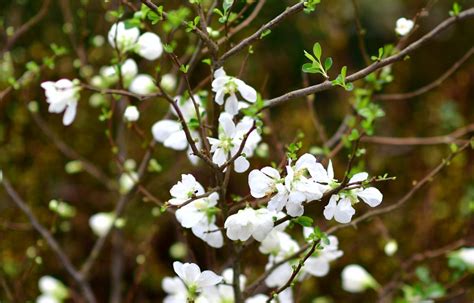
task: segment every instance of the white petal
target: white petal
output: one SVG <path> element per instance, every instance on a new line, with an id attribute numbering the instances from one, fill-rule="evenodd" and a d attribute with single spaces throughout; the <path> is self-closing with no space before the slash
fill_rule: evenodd
<path id="1" fill-rule="evenodd" d="M 365 172 L 355 174 L 349 181 L 349 184 L 353 183 L 360 182 L 367 180 L 368 176 L 369 175 Z"/>
<path id="2" fill-rule="evenodd" d="M 184 150 L 188 147 L 188 143 L 186 135 L 183 129 L 179 131 L 170 135 L 163 143 L 166 147 L 176 150 Z"/>
<path id="3" fill-rule="evenodd" d="M 70 102 L 67 107 L 63 117 L 63 123 L 65 126 L 69 125 L 73 122 L 76 115 L 77 103 L 77 102 L 78 101 L 74 100 Z"/>
<path id="4" fill-rule="evenodd" d="M 225 112 L 233 116 L 237 114 L 238 114 L 239 109 L 238 104 L 238 100 L 235 94 L 231 94 L 227 99 L 225 103 Z"/>
<path id="5" fill-rule="evenodd" d="M 199 286 L 197 287 L 206 287 L 210 286 L 215 285 L 221 282 L 223 278 L 222 277 L 217 275 L 214 272 L 207 270 L 203 272 L 202 272 L 196 284 Z"/>
<path id="6" fill-rule="evenodd" d="M 239 173 L 243 173 L 244 172 L 249 168 L 250 164 L 248 160 L 244 157 L 243 156 L 239 156 L 234 162 L 234 168 L 235 172 Z"/>
<path id="7" fill-rule="evenodd" d="M 152 133 L 155 140 L 162 143 L 172 134 L 177 132 L 180 131 L 181 127 L 180 123 L 176 121 L 170 120 L 163 120 L 156 122 L 152 127 Z"/>
<path id="8" fill-rule="evenodd" d="M 376 188 L 372 187 L 368 188 L 367 188 L 362 191 L 357 193 L 357 196 L 361 198 L 365 203 L 372 207 L 376 207 L 377 206 L 382 202 L 383 196 L 381 192 Z"/>
<path id="9" fill-rule="evenodd" d="M 244 82 L 238 79 L 236 79 L 234 80 L 240 93 L 244 99 L 248 101 L 253 103 L 256 102 L 257 98 L 257 93 L 255 89 L 248 85 Z"/>

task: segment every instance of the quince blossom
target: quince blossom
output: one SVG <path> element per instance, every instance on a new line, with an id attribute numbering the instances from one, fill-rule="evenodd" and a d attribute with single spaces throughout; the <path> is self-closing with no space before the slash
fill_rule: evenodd
<path id="1" fill-rule="evenodd" d="M 359 202 L 358 197 L 360 199 L 371 207 L 376 207 L 382 202 L 383 196 L 379 190 L 373 187 L 369 187 L 367 188 L 356 188 L 344 191 L 336 195 L 332 195 L 327 205 L 324 210 L 324 215 L 327 220 L 331 220 L 334 216 L 335 220 L 340 223 L 349 223 L 352 217 L 355 213 L 355 210 L 352 205 Z M 367 180 L 368 174 L 365 172 L 354 174 L 354 176 L 348 181 L 348 185 L 361 183 Z"/>
<path id="2" fill-rule="evenodd" d="M 221 127 L 219 133 L 219 139 L 208 137 L 209 142 L 211 145 L 212 161 L 219 166 L 223 165 L 226 161 L 235 156 L 238 152 L 244 140 L 245 135 L 250 131 L 254 122 L 251 118 L 245 117 L 236 125 L 233 121 L 232 116 L 227 113 L 222 113 L 219 118 L 219 123 Z M 258 130 L 253 130 L 248 136 L 242 151 L 245 156 L 241 155 L 234 160 L 234 170 L 238 173 L 244 172 L 249 168 L 250 164 L 246 157 L 252 156 L 254 151 L 261 140 L 261 138 L 257 131 Z"/>
<path id="3" fill-rule="evenodd" d="M 208 270 L 202 272 L 197 264 L 191 263 L 182 263 L 177 261 L 173 263 L 174 272 L 179 276 L 173 278 L 165 277 L 162 282 L 162 287 L 169 295 L 164 300 L 165 303 L 177 303 L 195 301 L 200 293 L 205 293 L 207 289 L 216 285 L 221 282 L 223 278 Z"/>
<path id="4" fill-rule="evenodd" d="M 175 215 L 177 219 L 183 227 L 192 229 L 193 234 L 202 239 L 212 247 L 219 248 L 223 246 L 223 236 L 219 229 L 215 223 L 216 219 L 215 214 L 217 209 L 216 206 L 219 198 L 218 194 L 214 192 L 207 197 L 195 200 L 177 210 Z"/>
<path id="5" fill-rule="evenodd" d="M 45 90 L 45 94 L 47 98 L 47 102 L 49 103 L 49 107 L 48 111 L 51 113 L 60 113 L 64 111 L 63 122 L 64 126 L 70 125 L 73 121 L 76 115 L 77 103 L 78 103 L 79 95 L 78 93 L 80 89 L 78 85 L 73 81 L 66 79 L 61 79 L 56 82 L 48 81 L 41 83 L 41 87 Z"/>
<path id="6" fill-rule="evenodd" d="M 237 78 L 227 75 L 223 68 L 220 68 L 214 72 L 214 79 L 212 83 L 212 91 L 216 93 L 215 100 L 216 104 L 223 105 L 225 101 L 225 112 L 233 116 L 237 114 L 239 110 L 239 102 L 236 93 L 239 92 L 242 97 L 248 102 L 255 103 L 257 99 L 257 94 L 256 90 L 241 80 Z M 225 97 L 226 95 L 229 95 L 226 100 Z"/>
<path id="7" fill-rule="evenodd" d="M 146 74 L 139 74 L 132 80 L 129 86 L 129 88 L 130 92 L 141 95 L 145 95 L 150 94 L 156 91 L 156 86 L 153 78 L 150 76 Z"/>
<path id="8" fill-rule="evenodd" d="M 114 24 L 113 24 L 108 33 L 108 40 L 111 46 L 119 51 L 119 52 L 124 53 L 131 51 L 135 52 L 142 57 L 151 61 L 160 57 L 163 52 L 163 46 L 160 38 L 155 33 L 147 32 L 140 36 L 140 30 L 136 27 L 132 27 L 128 28 L 124 22 L 119 22 Z"/>
<path id="9" fill-rule="evenodd" d="M 38 285 L 41 295 L 36 299 L 36 303 L 61 303 L 69 296 L 69 292 L 66 286 L 62 282 L 55 278 L 51 276 L 43 276 L 38 280 Z"/>
<path id="10" fill-rule="evenodd" d="M 173 198 L 167 202 L 173 205 L 177 206 L 182 204 L 195 196 L 204 194 L 205 191 L 202 185 L 198 182 L 196 180 L 193 175 L 189 174 L 181 174 L 182 180 L 180 181 L 171 188 L 170 193 Z"/>
<path id="11" fill-rule="evenodd" d="M 256 210 L 247 206 L 247 208 L 239 210 L 237 213 L 232 215 L 227 218 L 224 224 L 228 238 L 235 241 L 239 240 L 244 241 L 248 240 L 251 236 L 258 241 L 262 241 L 272 229 L 274 225 L 273 220 L 275 213 L 263 208 Z"/>
<path id="12" fill-rule="evenodd" d="M 268 209 L 276 211 L 280 211 L 285 207 L 288 214 L 294 217 L 303 215 L 304 210 L 303 203 L 307 201 L 318 200 L 322 197 L 323 193 L 329 190 L 333 177 L 332 165 L 330 164 L 326 171 L 321 164 L 317 162 L 316 158 L 310 154 L 303 154 L 293 166 L 291 159 L 286 167 L 286 175 L 283 179 L 275 168 L 265 167 L 260 170 L 253 170 L 249 175 L 249 184 L 252 196 L 256 198 L 262 198 L 268 195 L 273 195 L 268 204 Z"/>
<path id="13" fill-rule="evenodd" d="M 395 30 L 398 35 L 403 36 L 407 35 L 413 28 L 414 26 L 414 22 L 411 20 L 404 18 L 399 18 L 396 22 L 396 26 Z"/>

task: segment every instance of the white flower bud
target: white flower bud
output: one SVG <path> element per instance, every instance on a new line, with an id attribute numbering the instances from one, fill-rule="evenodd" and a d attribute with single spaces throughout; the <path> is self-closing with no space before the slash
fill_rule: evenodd
<path id="1" fill-rule="evenodd" d="M 356 264 L 352 264 L 345 267 L 342 272 L 342 286 L 344 290 L 349 292 L 354 293 L 362 292 L 369 288 L 373 288 L 375 289 L 379 287 L 378 283 L 376 281 L 364 268 Z"/>
<path id="2" fill-rule="evenodd" d="M 470 268 L 474 268 L 474 247 L 470 247 L 472 248 L 461 248 L 458 252 L 458 257 Z"/>
<path id="3" fill-rule="evenodd" d="M 104 236 L 109 230 L 111 228 L 115 218 L 113 214 L 109 213 L 98 213 L 90 217 L 89 221 L 89 225 L 94 233 L 95 234 L 100 237 Z"/>
<path id="4" fill-rule="evenodd" d="M 138 110 L 136 106 L 128 106 L 125 111 L 124 113 L 124 117 L 125 121 L 132 122 L 134 122 L 138 120 L 140 116 L 140 112 Z"/>
<path id="5" fill-rule="evenodd" d="M 113 24 L 108 34 L 108 40 L 110 44 L 113 48 L 117 48 L 120 52 L 126 52 L 134 47 L 138 39 L 140 33 L 138 28 L 134 27 L 127 29 L 124 22 L 118 22 L 120 23 Z"/>
<path id="6" fill-rule="evenodd" d="M 384 247 L 385 254 L 388 256 L 392 256 L 397 252 L 398 248 L 398 244 L 395 240 L 391 239 L 393 240 L 388 241 Z"/>
<path id="7" fill-rule="evenodd" d="M 136 48 L 136 52 L 142 57 L 146 59 L 151 61 L 157 59 L 162 55 L 163 51 L 163 47 L 160 37 L 155 34 L 150 32 L 146 32 L 139 37 Z"/>
<path id="8" fill-rule="evenodd" d="M 176 78 L 173 74 L 164 74 L 161 79 L 160 84 L 163 89 L 167 91 L 173 91 L 175 88 L 177 83 Z"/>
<path id="9" fill-rule="evenodd" d="M 155 91 L 156 87 L 153 79 L 151 76 L 144 74 L 138 74 L 132 81 L 129 87 L 130 91 L 136 94 L 144 95 L 149 94 Z"/>
<path id="10" fill-rule="evenodd" d="M 60 281 L 50 276 L 44 276 L 42 277 L 41 277 L 38 283 L 39 290 L 40 290 L 42 294 L 52 297 L 61 301 L 68 297 L 68 291 L 66 286 Z"/>

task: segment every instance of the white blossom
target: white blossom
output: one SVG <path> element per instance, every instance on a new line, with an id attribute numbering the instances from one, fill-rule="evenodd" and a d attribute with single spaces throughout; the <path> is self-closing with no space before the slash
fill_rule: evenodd
<path id="1" fill-rule="evenodd" d="M 145 95 L 150 94 L 156 91 L 156 86 L 153 78 L 150 76 L 146 74 L 138 74 L 131 82 L 129 88 L 130 92 L 141 95 Z"/>
<path id="2" fill-rule="evenodd" d="M 127 29 L 124 22 L 119 22 L 114 24 L 113 24 L 108 33 L 108 40 L 110 44 L 113 48 L 117 48 L 122 53 L 126 52 L 134 48 L 140 34 L 138 27 L 132 27 Z"/>
<path id="3" fill-rule="evenodd" d="M 209 287 L 216 285 L 221 282 L 223 278 L 208 270 L 202 272 L 197 264 L 191 263 L 182 263 L 177 261 L 172 264 L 175 272 L 181 280 L 178 280 L 183 283 L 185 287 L 180 286 L 177 279 L 164 278 L 167 280 L 163 280 L 163 286 L 164 290 L 174 296 L 173 300 L 169 300 L 164 302 L 187 302 L 186 299 L 195 299 L 195 297 Z M 185 301 L 176 301 L 176 297 L 180 298 L 184 297 Z M 185 296 L 182 296 L 184 292 Z"/>
<path id="4" fill-rule="evenodd" d="M 49 109 L 48 109 L 50 113 L 60 113 L 64 111 L 63 122 L 64 125 L 69 125 L 73 122 L 76 115 L 77 104 L 79 97 L 79 88 L 73 81 L 66 79 L 62 79 L 56 82 L 48 81 L 42 83 L 41 87 L 45 90 L 46 100 L 49 104 Z"/>
<path id="5" fill-rule="evenodd" d="M 137 183 L 139 179 L 138 175 L 136 172 L 132 171 L 127 171 L 123 173 L 122 173 L 119 179 L 119 191 L 121 194 L 125 194 L 129 192 Z"/>
<path id="6" fill-rule="evenodd" d="M 185 284 L 183 282 L 179 277 L 165 277 L 162 281 L 162 288 L 168 295 L 164 298 L 163 303 L 183 303 L 187 302 L 188 295 L 188 291 Z"/>
<path id="7" fill-rule="evenodd" d="M 59 280 L 51 276 L 43 276 L 38 280 L 38 285 L 39 289 L 42 294 L 39 298 L 38 296 L 36 303 L 41 302 L 45 303 L 54 302 L 61 302 L 69 296 L 67 287 Z"/>
<path id="8" fill-rule="evenodd" d="M 338 249 L 339 242 L 336 236 L 329 235 L 328 238 L 329 243 L 327 244 L 323 242 L 321 244 L 321 249 L 317 250 L 316 254 L 308 258 L 305 263 L 302 271 L 313 276 L 320 277 L 326 276 L 329 272 L 331 262 L 339 258 L 343 255 L 342 251 Z M 305 236 L 306 238 L 311 232 L 312 234 L 313 229 L 309 228 L 304 228 Z"/>
<path id="9" fill-rule="evenodd" d="M 295 217 L 303 214 L 304 210 L 303 203 L 309 201 L 318 200 L 322 197 L 323 193 L 330 189 L 330 184 L 333 178 L 332 165 L 328 165 L 328 170 L 325 170 L 321 164 L 317 162 L 316 158 L 310 154 L 304 154 L 293 165 L 291 159 L 286 167 L 286 176 L 282 178 L 277 170 L 270 167 L 265 167 L 260 170 L 253 170 L 249 175 L 249 184 L 252 196 L 256 198 L 261 198 L 269 195 L 273 195 L 268 204 L 269 209 L 278 212 L 286 208 L 288 214 Z"/>
<path id="10" fill-rule="evenodd" d="M 198 182 L 196 180 L 193 175 L 189 174 L 181 174 L 181 180 L 171 188 L 170 193 L 173 198 L 168 201 L 171 205 L 180 205 L 187 201 L 195 196 L 201 195 L 205 193 L 203 186 Z"/>
<path id="11" fill-rule="evenodd" d="M 245 118 L 236 125 L 233 120 L 231 115 L 227 113 L 222 113 L 219 118 L 220 131 L 219 132 L 219 139 L 208 137 L 209 142 L 211 145 L 212 161 L 216 164 L 220 166 L 224 164 L 238 153 L 245 137 L 251 129 L 253 124 L 253 120 L 247 117 Z M 242 151 L 245 156 L 252 156 L 257 145 L 261 138 L 257 131 L 253 130 L 248 136 Z M 234 170 L 239 173 L 245 172 L 249 168 L 250 164 L 248 160 L 242 154 L 234 160 Z"/>
<path id="12" fill-rule="evenodd" d="M 396 22 L 396 26 L 395 30 L 398 35 L 403 36 L 407 35 L 413 28 L 414 26 L 414 22 L 411 20 L 404 18 L 399 18 Z"/>
<path id="13" fill-rule="evenodd" d="M 334 218 L 337 222 L 345 224 L 351 221 L 352 217 L 355 213 L 355 209 L 352 206 L 350 198 L 343 198 L 339 200 L 339 195 L 332 195 L 330 199 L 323 212 L 324 216 L 328 221 Z"/>
<path id="14" fill-rule="evenodd" d="M 175 214 L 177 219 L 183 227 L 192 229 L 193 234 L 202 239 L 212 247 L 219 248 L 223 246 L 223 236 L 219 229 L 215 223 L 216 217 L 215 219 L 216 206 L 219 198 L 218 194 L 214 192 L 207 197 L 198 199 L 178 209 Z"/>
<path id="15" fill-rule="evenodd" d="M 187 153 L 188 157 L 193 164 L 197 163 L 198 158 L 193 152 L 188 142 L 185 132 L 182 128 L 182 124 L 177 121 L 169 119 L 164 119 L 155 123 L 152 127 L 152 133 L 156 141 L 164 144 L 164 146 L 175 150 L 183 150 L 188 149 Z M 184 99 L 178 96 L 175 101 L 186 123 L 197 117 L 196 110 L 192 98 Z M 201 148 L 200 136 L 197 130 L 189 125 L 188 128 L 197 148 Z M 194 95 L 194 100 L 197 104 L 200 115 L 203 115 L 204 110 L 201 98 L 197 95 Z M 171 112 L 174 116 L 179 117 L 176 111 L 172 106 Z"/>
<path id="16" fill-rule="evenodd" d="M 275 213 L 262 208 L 257 210 L 248 207 L 240 210 L 237 213 L 232 215 L 227 218 L 224 224 L 228 238 L 235 241 L 239 240 L 241 241 L 245 241 L 251 237 L 258 241 L 262 241 L 273 228 L 273 218 Z"/>
<path id="17" fill-rule="evenodd" d="M 254 88 L 248 85 L 240 79 L 226 75 L 226 73 L 223 68 L 217 69 L 214 74 L 214 79 L 212 83 L 212 90 L 216 93 L 215 100 L 216 104 L 223 105 L 225 102 L 225 110 L 228 114 L 232 115 L 236 115 L 239 110 L 239 102 L 236 93 L 239 92 L 242 97 L 247 101 L 252 103 L 256 102 L 257 98 L 257 93 Z M 225 100 L 226 94 L 228 96 Z"/>
<path id="18" fill-rule="evenodd" d="M 177 82 L 176 77 L 172 74 L 164 74 L 161 78 L 160 85 L 164 90 L 168 91 L 172 91 L 176 88 Z"/>
<path id="19" fill-rule="evenodd" d="M 210 287 L 206 288 L 204 292 L 196 299 L 196 303 L 217 303 L 234 302 L 234 292 L 232 284 L 233 282 L 233 271 L 230 267 L 222 272 L 223 282 L 225 283 Z M 240 285 L 240 289 L 245 289 L 246 277 L 242 273 L 239 277 Z"/>
<path id="20" fill-rule="evenodd" d="M 155 34 L 150 32 L 146 32 L 139 37 L 137 42 L 136 49 L 137 54 L 146 59 L 151 61 L 155 60 L 161 56 L 163 52 L 163 46 L 161 40 L 159 36 Z"/>
<path id="21" fill-rule="evenodd" d="M 362 292 L 369 288 L 378 288 L 379 286 L 375 279 L 362 267 L 356 264 L 352 264 L 345 267 L 342 272 L 342 286 L 344 290 L 349 292 L 354 293 Z"/>
<path id="22" fill-rule="evenodd" d="M 124 112 L 124 120 L 130 122 L 134 122 L 138 120 L 140 116 L 140 113 L 137 107 L 135 106 L 127 106 L 127 107 Z"/>
<path id="23" fill-rule="evenodd" d="M 114 214 L 110 213 L 97 213 L 90 217 L 89 221 L 89 225 L 94 233 L 95 234 L 100 237 L 101 237 L 108 233 L 108 232 L 113 225 L 114 223 L 115 218 Z"/>

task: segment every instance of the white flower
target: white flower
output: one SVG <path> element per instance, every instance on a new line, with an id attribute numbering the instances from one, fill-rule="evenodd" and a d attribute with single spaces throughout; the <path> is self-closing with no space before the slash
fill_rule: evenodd
<path id="1" fill-rule="evenodd" d="M 237 240 L 245 241 L 251 237 L 258 241 L 262 241 L 273 228 L 273 218 L 276 214 L 265 209 L 261 209 L 255 210 L 249 207 L 246 208 L 239 210 L 237 213 L 232 215 L 227 218 L 224 224 L 228 238 L 235 241 Z"/>
<path id="2" fill-rule="evenodd" d="M 327 220 L 331 220 L 333 217 L 337 222 L 345 224 L 351 221 L 352 217 L 355 213 L 355 209 L 352 206 L 350 198 L 344 198 L 339 200 L 339 195 L 332 195 L 330 199 L 323 212 L 324 216 Z"/>
<path id="3" fill-rule="evenodd" d="M 180 278 L 176 277 L 170 278 L 172 277 L 165 277 L 162 281 L 162 287 L 165 292 L 168 293 L 163 302 L 164 303 L 183 303 L 187 302 L 188 295 L 188 291 L 186 286 Z"/>
<path id="4" fill-rule="evenodd" d="M 156 86 L 154 82 L 154 80 L 151 76 L 144 74 L 139 74 L 133 79 L 131 83 L 130 82 L 129 90 L 133 93 L 141 95 L 145 95 L 150 94 L 156 91 Z"/>
<path id="5" fill-rule="evenodd" d="M 198 158 L 193 152 L 189 144 L 181 123 L 177 121 L 168 119 L 157 121 L 152 127 L 152 132 L 155 140 L 165 145 L 163 146 L 176 150 L 184 150 L 188 148 L 187 154 L 193 165 L 197 163 Z M 196 111 L 192 99 L 183 99 L 179 96 L 175 98 L 178 107 L 186 122 L 188 122 L 197 117 Z M 189 130 L 197 148 L 201 148 L 200 136 L 196 129 L 194 129 L 188 125 Z M 199 111 L 202 116 L 203 113 L 203 106 L 201 98 L 197 95 L 193 96 L 198 106 Z M 175 110 L 171 107 L 171 113 L 176 116 L 178 116 Z"/>
<path id="6" fill-rule="evenodd" d="M 55 278 L 50 276 L 44 276 L 39 279 L 38 284 L 39 289 L 41 293 L 50 299 L 57 299 L 58 302 L 61 302 L 68 297 L 68 290 L 66 286 L 62 282 Z M 44 302 L 49 302 L 44 298 L 43 298 Z M 55 301 L 50 301 L 53 302 Z"/>
<path id="7" fill-rule="evenodd" d="M 457 256 L 470 268 L 474 268 L 474 247 L 470 247 L 472 248 L 462 248 L 457 251 Z"/>
<path id="8" fill-rule="evenodd" d="M 89 221 L 89 225 L 94 233 L 98 236 L 101 237 L 108 233 L 108 232 L 113 225 L 114 224 L 115 216 L 111 213 L 97 213 L 90 217 Z"/>
<path id="9" fill-rule="evenodd" d="M 256 198 L 261 198 L 268 195 L 273 195 L 268 204 L 268 209 L 279 212 L 285 207 L 288 214 L 294 217 L 301 216 L 304 212 L 303 203 L 307 201 L 319 200 L 329 187 L 329 179 L 332 182 L 333 175 L 332 170 L 332 166 L 328 166 L 329 175 L 312 154 L 304 154 L 292 165 L 291 159 L 286 167 L 286 177 L 282 178 L 277 170 L 269 167 L 266 167 L 259 171 L 254 169 L 249 175 L 249 185 L 251 189 L 251 195 Z"/>
<path id="10" fill-rule="evenodd" d="M 304 272 L 317 277 L 322 277 L 328 274 L 330 267 L 330 262 L 331 262 L 339 258 L 343 255 L 342 251 L 338 249 L 338 239 L 334 236 L 330 235 L 328 238 L 329 244 L 321 243 L 321 249 L 317 251 L 316 255 L 308 258 L 305 263 L 303 269 Z M 309 230 L 312 232 L 312 229 L 308 228 L 304 229 Z"/>
<path id="11" fill-rule="evenodd" d="M 383 200 L 383 196 L 381 192 L 377 189 L 373 187 L 369 187 L 364 189 L 358 188 L 351 190 L 351 193 L 354 194 L 371 207 L 375 207 L 379 205 Z M 365 172 L 355 174 L 349 181 L 349 184 L 366 181 L 369 175 Z M 357 201 L 352 201 L 355 203 Z"/>
<path id="12" fill-rule="evenodd" d="M 286 233 L 277 229 L 273 229 L 265 238 L 261 243 L 259 247 L 259 251 L 264 254 L 270 254 L 276 256 L 284 256 L 292 252 L 296 252 L 299 248 L 298 243 L 293 239 Z"/>
<path id="13" fill-rule="evenodd" d="M 223 282 L 225 283 L 210 287 L 206 288 L 202 295 L 196 299 L 196 303 L 217 303 L 234 302 L 234 292 L 232 284 L 233 282 L 233 271 L 230 267 L 222 272 Z M 239 279 L 240 281 L 240 288 L 243 289 L 245 288 L 246 278 L 244 275 L 240 275 Z"/>
<path id="14" fill-rule="evenodd" d="M 245 136 L 250 130 L 252 128 L 253 122 L 250 118 L 244 119 L 236 125 L 232 120 L 232 116 L 226 113 L 222 113 L 219 118 L 220 130 L 218 139 L 208 137 L 209 142 L 211 145 L 211 153 L 213 153 L 212 161 L 217 165 L 221 166 L 238 153 Z M 251 156 L 261 138 L 257 131 L 253 130 L 249 135 L 242 151 L 246 156 Z M 234 170 L 239 173 L 245 172 L 249 168 L 250 164 L 244 155 L 241 155 L 234 160 Z"/>
<path id="15" fill-rule="evenodd" d="M 139 37 L 137 42 L 136 51 L 140 56 L 148 60 L 154 60 L 158 58 L 162 55 L 163 51 L 163 46 L 160 37 L 155 34 L 150 32 L 146 32 Z"/>
<path id="16" fill-rule="evenodd" d="M 167 91 L 172 91 L 176 88 L 177 82 L 176 77 L 172 74 L 164 74 L 161 79 L 160 84 L 163 89 Z"/>
<path id="17" fill-rule="evenodd" d="M 124 112 L 124 117 L 125 121 L 132 122 L 134 122 L 138 120 L 140 116 L 140 112 L 139 112 L 137 107 L 135 106 L 127 106 L 127 107 Z"/>
<path id="18" fill-rule="evenodd" d="M 60 113 L 65 111 L 63 118 L 63 124 L 67 126 L 72 123 L 76 115 L 77 104 L 79 97 L 78 90 L 79 92 L 79 87 L 75 85 L 73 81 L 66 79 L 62 79 L 56 82 L 47 81 L 42 83 L 41 87 L 45 90 L 46 100 L 49 104 L 49 109 L 48 109 L 50 113 Z"/>
<path id="19" fill-rule="evenodd" d="M 97 76 L 92 79 L 91 84 L 98 87 L 108 87 L 118 82 L 119 78 L 117 71 L 119 67 L 115 66 L 105 66 L 100 69 L 100 76 L 101 77 Z M 127 87 L 133 79 L 138 73 L 138 67 L 135 61 L 129 58 L 120 66 L 121 73 L 125 86 Z"/>
<path id="20" fill-rule="evenodd" d="M 139 37 L 140 33 L 138 27 L 132 27 L 127 29 L 124 22 L 120 22 L 112 25 L 112 26 L 108 33 L 108 40 L 110 44 L 113 48 L 117 48 L 119 51 L 123 53 L 133 49 Z"/>
<path id="21" fill-rule="evenodd" d="M 129 192 L 138 182 L 139 178 L 137 173 L 133 171 L 128 171 L 123 173 L 122 173 L 119 179 L 119 191 L 121 194 L 125 194 Z"/>
<path id="22" fill-rule="evenodd" d="M 125 60 L 125 61 L 121 66 L 121 72 L 124 79 L 127 82 L 131 80 L 137 75 L 138 71 L 138 67 L 135 61 L 134 60 L 129 58 L 130 59 Z"/>
<path id="23" fill-rule="evenodd" d="M 411 20 L 404 18 L 399 18 L 396 22 L 396 26 L 395 30 L 398 35 L 403 36 L 407 35 L 413 28 L 414 26 L 414 22 Z"/>
<path id="24" fill-rule="evenodd" d="M 239 104 L 238 99 L 236 93 L 239 92 L 242 97 L 249 102 L 254 103 L 257 99 L 257 92 L 251 87 L 241 80 L 231 76 L 227 76 L 223 68 L 219 68 L 221 69 L 216 70 L 214 74 L 215 78 L 212 83 L 212 90 L 216 93 L 215 100 L 216 104 L 223 105 L 225 101 L 225 110 L 225 111 L 231 115 L 237 115 L 239 108 Z M 224 100 L 226 95 L 229 95 L 226 100 Z"/>
<path id="25" fill-rule="evenodd" d="M 173 266 L 174 270 L 179 277 L 183 281 L 187 288 L 189 293 L 193 293 L 193 294 L 201 292 L 207 287 L 216 285 L 221 282 L 223 278 L 217 275 L 213 272 L 208 270 L 202 272 L 197 264 L 191 263 L 182 263 L 178 261 L 174 261 Z"/>
<path id="26" fill-rule="evenodd" d="M 180 205 L 192 198 L 196 196 L 204 194 L 204 189 L 200 183 L 196 181 L 193 175 L 189 174 L 181 174 L 182 180 L 180 181 L 171 188 L 170 193 L 173 198 L 168 201 L 171 205 Z"/>
<path id="27" fill-rule="evenodd" d="M 219 198 L 218 194 L 214 192 L 205 198 L 198 199 L 178 209 L 175 214 L 177 219 L 184 228 L 192 228 L 193 234 L 202 239 L 212 247 L 219 248 L 223 246 L 223 239 L 222 234 L 215 223 L 215 216 L 216 206 Z"/>
<path id="28" fill-rule="evenodd" d="M 344 290 L 353 293 L 363 292 L 365 290 L 369 288 L 373 288 L 375 289 L 379 287 L 378 283 L 376 281 L 364 268 L 356 264 L 352 264 L 345 267 L 342 272 L 342 286 Z"/>

